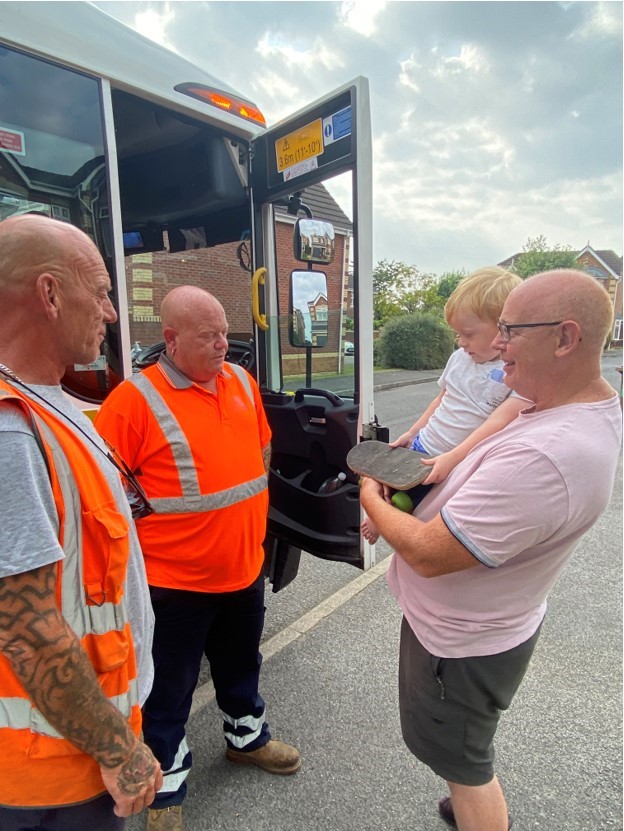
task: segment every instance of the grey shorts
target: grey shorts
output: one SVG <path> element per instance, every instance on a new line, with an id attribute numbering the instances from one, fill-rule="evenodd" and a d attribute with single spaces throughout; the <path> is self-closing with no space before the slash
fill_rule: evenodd
<path id="1" fill-rule="evenodd" d="M 401 632 L 399 671 L 399 700 L 401 723 L 404 741 L 413 754 L 446 781 L 471 786 L 487 784 L 493 777 L 494 748 L 493 742 L 501 711 L 508 708 L 529 664 L 540 630 L 519 646 L 500 654 L 456 659 L 436 657 L 428 652 L 417 639 L 404 617 Z"/>

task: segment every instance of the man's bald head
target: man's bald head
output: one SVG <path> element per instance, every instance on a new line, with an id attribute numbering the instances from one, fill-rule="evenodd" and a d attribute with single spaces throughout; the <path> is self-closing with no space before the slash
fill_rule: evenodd
<path id="1" fill-rule="evenodd" d="M 27 214 L 6 218 L 0 224 L 0 296 L 20 294 L 31 290 L 40 274 L 48 271 L 60 280 L 66 271 L 68 262 L 82 254 L 92 254 L 97 250 L 90 238 L 75 226 L 43 216 Z"/>
<path id="2" fill-rule="evenodd" d="M 168 293 L 161 304 L 161 322 L 169 359 L 188 377 L 198 383 L 214 385 L 214 380 L 222 368 L 228 348 L 227 335 L 228 327 L 225 311 L 221 303 L 210 293 L 198 287 L 186 285 L 177 287 Z"/>
<path id="3" fill-rule="evenodd" d="M 526 280 L 511 293 L 516 302 L 520 300 L 526 310 L 539 310 L 539 315 L 534 320 L 566 320 L 575 321 L 580 327 L 580 335 L 585 345 L 601 350 L 611 330 L 613 319 L 613 306 L 608 294 L 594 278 L 584 272 L 568 269 L 560 269 L 540 273 L 532 276 Z"/>
<path id="4" fill-rule="evenodd" d="M 216 297 L 205 290 L 195 286 L 186 285 L 173 288 L 164 298 L 161 305 L 161 321 L 163 330 L 169 328 L 179 331 L 187 326 L 197 318 L 203 318 L 216 311 L 223 311 L 223 307 Z"/>
<path id="5" fill-rule="evenodd" d="M 106 332 L 106 324 L 115 322 L 117 316 L 109 297 L 110 277 L 99 251 L 91 239 L 75 226 L 38 215 L 19 215 L 0 222 L 0 352 L 3 362 L 24 378 L 40 383 L 58 383 L 68 365 L 89 363 L 97 358 Z"/>

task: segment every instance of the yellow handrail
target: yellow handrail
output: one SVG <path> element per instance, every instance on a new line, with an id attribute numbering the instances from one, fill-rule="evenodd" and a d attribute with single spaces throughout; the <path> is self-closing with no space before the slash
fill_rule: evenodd
<path id="1" fill-rule="evenodd" d="M 266 319 L 266 315 L 259 312 L 259 294 L 258 285 L 265 285 L 265 280 L 266 268 L 262 267 L 257 269 L 252 278 L 252 312 L 254 321 L 260 329 L 264 331 L 268 330 L 269 325 Z"/>

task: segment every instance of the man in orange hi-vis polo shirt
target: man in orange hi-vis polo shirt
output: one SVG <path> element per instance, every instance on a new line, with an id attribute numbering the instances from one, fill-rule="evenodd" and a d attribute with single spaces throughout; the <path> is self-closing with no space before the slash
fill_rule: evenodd
<path id="1" fill-rule="evenodd" d="M 298 749 L 271 738 L 258 688 L 261 659 L 259 648 L 264 618 L 263 544 L 268 506 L 267 476 L 271 435 L 256 383 L 242 368 L 225 362 L 228 325 L 223 307 L 210 293 L 193 286 L 179 286 L 167 294 L 160 309 L 166 351 L 157 363 L 122 383 L 110 395 L 96 417 L 96 427 L 138 477 L 156 513 L 136 521 L 156 618 L 154 640 L 155 684 L 144 708 L 144 738 L 163 768 L 164 783 L 148 815 L 149 831 L 181 831 L 181 807 L 192 760 L 184 732 L 203 654 L 209 661 L 218 704 L 223 714 L 227 758 L 233 762 L 256 765 L 273 774 L 293 774 L 301 767 Z"/>

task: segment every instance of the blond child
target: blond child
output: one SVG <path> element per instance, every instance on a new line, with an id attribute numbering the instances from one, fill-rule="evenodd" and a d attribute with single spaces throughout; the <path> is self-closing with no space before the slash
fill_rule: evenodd
<path id="1" fill-rule="evenodd" d="M 519 277 L 496 266 L 480 268 L 460 281 L 445 305 L 445 320 L 455 332 L 458 348 L 450 357 L 438 382 L 441 390 L 417 421 L 397 439 L 390 443 L 390 447 L 410 447 L 434 458 L 422 460 L 433 468 L 422 485 L 429 486 L 443 481 L 460 461 L 481 441 L 509 424 L 528 403 L 514 393 L 504 383 L 503 361 L 492 343 L 498 332 L 498 321 L 504 303 L 510 291 L 522 282 Z M 378 532 L 371 520 L 367 517 L 361 524 L 362 535 L 373 544 L 378 538 Z"/>

